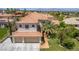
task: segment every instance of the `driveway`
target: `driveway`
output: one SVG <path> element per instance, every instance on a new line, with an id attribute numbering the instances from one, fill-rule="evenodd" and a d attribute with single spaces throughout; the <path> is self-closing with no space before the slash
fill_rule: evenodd
<path id="1" fill-rule="evenodd" d="M 12 43 L 10 39 L 11 38 L 7 38 L 3 43 L 0 43 L 0 51 L 39 51 L 40 49 L 40 43 Z"/>

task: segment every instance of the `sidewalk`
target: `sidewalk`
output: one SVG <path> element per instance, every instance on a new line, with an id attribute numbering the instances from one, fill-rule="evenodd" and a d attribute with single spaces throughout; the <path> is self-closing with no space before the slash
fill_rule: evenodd
<path id="1" fill-rule="evenodd" d="M 48 39 L 46 36 L 44 37 L 45 43 L 44 43 L 39 47 L 42 48 L 49 48 Z"/>

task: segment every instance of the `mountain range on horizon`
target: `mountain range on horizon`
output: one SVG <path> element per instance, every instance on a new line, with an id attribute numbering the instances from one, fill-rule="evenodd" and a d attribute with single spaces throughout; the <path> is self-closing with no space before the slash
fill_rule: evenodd
<path id="1" fill-rule="evenodd" d="M 23 10 L 26 9 L 24 10 L 36 11 L 56 11 L 69 12 L 79 12 L 79 8 L 15 8 L 15 9 L 19 10 Z M 0 8 L 0 10 L 6 10 L 8 8 Z"/>

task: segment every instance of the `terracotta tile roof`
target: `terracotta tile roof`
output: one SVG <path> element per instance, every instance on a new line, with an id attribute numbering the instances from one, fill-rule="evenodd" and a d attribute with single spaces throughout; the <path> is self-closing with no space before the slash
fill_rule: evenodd
<path id="1" fill-rule="evenodd" d="M 42 20 L 49 20 L 49 17 L 54 17 L 52 16 L 51 15 L 42 13 L 33 12 L 28 15 L 29 16 L 30 16 L 39 20 L 39 19 Z"/>
<path id="2" fill-rule="evenodd" d="M 0 18 L 0 22 L 9 22 L 7 21 L 11 22 L 14 20 L 12 19 L 4 18 Z"/>
<path id="3" fill-rule="evenodd" d="M 53 16 L 46 14 L 34 12 L 30 12 L 32 13 L 28 13 L 28 15 L 20 19 L 21 20 L 16 23 L 38 23 L 38 20 L 50 20 L 50 17 L 54 18 L 53 17 Z"/>
<path id="4" fill-rule="evenodd" d="M 13 14 L 12 16 L 23 16 L 20 14 L 16 14 L 18 15 Z"/>
<path id="5" fill-rule="evenodd" d="M 11 14 L 4 14 L 0 13 L 0 17 L 9 17 L 13 15 Z"/>
<path id="6" fill-rule="evenodd" d="M 9 14 L 4 14 L 0 13 L 0 22 L 8 22 L 8 20 L 11 21 L 13 21 L 13 19 L 9 19 L 8 17 L 17 16 L 21 16 L 21 15 Z"/>
<path id="7" fill-rule="evenodd" d="M 42 33 L 38 32 L 21 32 L 15 31 L 17 32 L 14 32 L 13 31 L 12 36 L 17 37 L 41 37 L 42 35 Z"/>
<path id="8" fill-rule="evenodd" d="M 10 14 L 4 14 L 0 13 L 0 17 L 7 17 L 18 16 L 23 16 L 21 15 Z"/>
<path id="9" fill-rule="evenodd" d="M 38 23 L 38 20 L 36 18 L 32 18 L 28 16 L 29 17 L 26 16 L 22 18 L 21 19 L 21 20 L 15 23 Z"/>
<path id="10" fill-rule="evenodd" d="M 6 18 L 0 18 L 0 22 L 8 22 L 8 19 Z"/>

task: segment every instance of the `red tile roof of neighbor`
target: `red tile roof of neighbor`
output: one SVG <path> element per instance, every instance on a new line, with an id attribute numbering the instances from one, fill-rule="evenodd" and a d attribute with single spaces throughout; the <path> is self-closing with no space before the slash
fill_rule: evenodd
<path id="1" fill-rule="evenodd" d="M 15 31 L 17 32 L 13 32 L 12 35 L 14 37 L 42 37 L 42 33 L 40 32 L 21 32 Z"/>
<path id="2" fill-rule="evenodd" d="M 4 14 L 0 13 L 0 21 L 4 22 L 8 22 L 8 20 L 12 21 L 14 20 L 10 18 L 9 20 L 9 17 L 16 16 L 21 16 L 21 15 L 9 14 Z"/>
<path id="3" fill-rule="evenodd" d="M 8 17 L 17 16 L 21 16 L 21 15 L 9 14 L 4 14 L 0 13 L 0 17 Z"/>
<path id="4" fill-rule="evenodd" d="M 0 17 L 9 17 L 13 15 L 11 14 L 4 14 L 0 13 Z"/>
<path id="5" fill-rule="evenodd" d="M 20 19 L 21 20 L 16 23 L 38 23 L 38 20 L 50 20 L 49 17 L 52 17 L 53 19 L 53 16 L 46 14 L 34 12 L 30 12 L 32 13 L 28 13 L 28 15 Z"/>
<path id="6" fill-rule="evenodd" d="M 6 18 L 0 18 L 0 22 L 8 22 L 8 19 Z"/>

